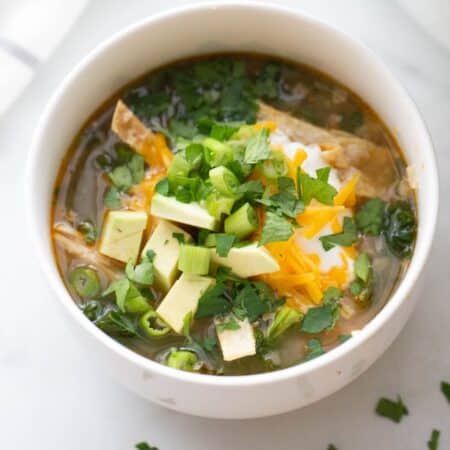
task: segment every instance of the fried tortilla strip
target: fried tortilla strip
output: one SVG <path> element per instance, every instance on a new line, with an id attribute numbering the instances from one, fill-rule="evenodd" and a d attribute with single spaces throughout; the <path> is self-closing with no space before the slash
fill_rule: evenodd
<path id="1" fill-rule="evenodd" d="M 118 100 L 114 113 L 112 121 L 111 128 L 125 143 L 139 152 L 150 142 L 153 140 L 154 136 L 153 132 L 145 126 L 129 108 L 124 104 L 122 100 Z"/>
<path id="2" fill-rule="evenodd" d="M 337 130 L 327 130 L 314 125 L 260 102 L 258 114 L 258 120 L 276 122 L 278 126 L 291 140 L 300 142 L 306 145 L 317 144 L 322 148 L 324 158 L 327 162 L 338 170 L 340 178 L 344 180 L 357 173 L 361 175 L 357 187 L 357 194 L 361 196 L 370 197 L 377 195 L 383 197 L 387 195 L 385 187 L 392 183 L 396 177 L 394 169 L 393 158 L 388 148 L 379 146 L 372 142 L 351 134 Z"/>
<path id="3" fill-rule="evenodd" d="M 94 266 L 101 270 L 107 277 L 114 279 L 119 278 L 123 275 L 123 271 L 120 265 L 117 264 L 109 258 L 101 254 L 93 247 L 88 246 L 78 232 L 70 225 L 66 223 L 58 223 L 53 226 L 55 244 L 74 258 L 79 258 L 87 264 Z"/>
<path id="4" fill-rule="evenodd" d="M 155 171 L 166 170 L 169 166 L 173 158 L 173 154 L 168 147 L 165 139 L 163 135 L 159 133 L 154 133 L 142 123 L 138 117 L 120 100 L 118 100 L 113 116 L 111 127 L 112 131 L 116 133 L 118 137 L 131 147 L 138 153 L 143 156 L 148 165 Z"/>

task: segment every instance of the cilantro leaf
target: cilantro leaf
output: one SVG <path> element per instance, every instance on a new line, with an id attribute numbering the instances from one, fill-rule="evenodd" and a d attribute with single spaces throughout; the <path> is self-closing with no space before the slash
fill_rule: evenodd
<path id="1" fill-rule="evenodd" d="M 249 321 L 253 322 L 257 319 L 263 314 L 269 310 L 268 303 L 263 300 L 254 287 L 251 283 L 247 283 L 241 291 L 237 295 L 234 302 L 234 305 L 242 309 L 246 317 L 248 317 Z"/>
<path id="2" fill-rule="evenodd" d="M 375 412 L 380 416 L 387 418 L 397 423 L 401 421 L 404 415 L 408 415 L 409 413 L 407 408 L 404 404 L 400 396 L 397 396 L 397 401 L 385 398 L 381 398 L 378 402 L 376 406 Z"/>
<path id="3" fill-rule="evenodd" d="M 314 334 L 319 333 L 325 330 L 328 330 L 333 328 L 339 316 L 339 308 L 337 304 L 333 303 L 328 303 L 318 307 L 309 308 L 304 317 L 301 323 L 300 330 L 306 333 Z"/>
<path id="4" fill-rule="evenodd" d="M 170 191 L 169 182 L 168 178 L 166 177 L 165 177 L 158 182 L 155 187 L 155 191 L 160 194 L 164 196 L 168 196 Z"/>
<path id="5" fill-rule="evenodd" d="M 244 162 L 250 164 L 255 164 L 260 161 L 270 158 L 271 154 L 271 150 L 269 146 L 269 130 L 266 128 L 262 128 L 256 135 L 251 137 L 248 141 L 246 146 L 244 158 Z"/>
<path id="6" fill-rule="evenodd" d="M 327 449 L 328 450 L 338 450 L 336 446 L 332 444 L 330 444 Z"/>
<path id="7" fill-rule="evenodd" d="M 297 194 L 294 180 L 291 178 L 287 176 L 282 176 L 277 178 L 277 183 L 279 191 L 287 192 L 295 196 Z"/>
<path id="8" fill-rule="evenodd" d="M 104 198 L 104 202 L 105 206 L 106 207 L 110 209 L 119 209 L 121 206 L 121 196 L 119 190 L 114 186 L 110 186 L 112 187 L 109 187 L 105 194 Z"/>
<path id="9" fill-rule="evenodd" d="M 137 444 L 136 443 L 135 448 L 138 450 L 158 450 L 158 448 L 150 445 L 146 442 L 141 442 Z"/>
<path id="10" fill-rule="evenodd" d="M 427 443 L 428 449 L 431 450 L 438 450 L 440 434 L 440 431 L 433 429 L 431 434 L 430 439 Z"/>
<path id="11" fill-rule="evenodd" d="M 293 225 L 289 221 L 273 212 L 268 211 L 266 214 L 266 217 L 259 243 L 259 245 L 264 245 L 268 243 L 273 242 L 285 241 L 289 239 L 293 234 Z"/>
<path id="12" fill-rule="evenodd" d="M 316 172 L 317 178 L 312 177 L 306 173 L 302 172 L 299 167 L 297 174 L 299 197 L 307 206 L 313 198 L 320 202 L 327 205 L 332 205 L 337 192 L 335 188 L 327 182 L 329 172 L 329 168 L 318 169 Z"/>
<path id="13" fill-rule="evenodd" d="M 357 232 L 356 227 L 353 221 L 350 217 L 344 217 L 343 228 L 343 232 L 323 236 L 319 238 L 322 243 L 323 248 L 327 251 L 334 247 L 334 246 L 339 245 L 346 247 L 352 245 L 357 239 Z"/>
<path id="14" fill-rule="evenodd" d="M 386 205 L 384 201 L 378 198 L 374 198 L 367 201 L 358 209 L 356 213 L 355 218 L 356 225 L 359 231 L 366 234 L 370 234 L 377 236 L 380 234 L 382 229 L 385 206 Z"/>
<path id="15" fill-rule="evenodd" d="M 323 296 L 322 301 L 325 305 L 326 304 L 333 302 L 337 302 L 342 296 L 342 292 L 339 288 L 332 286 L 331 285 L 325 292 Z"/>
<path id="16" fill-rule="evenodd" d="M 263 204 L 269 208 L 274 212 L 281 214 L 293 219 L 300 213 L 304 210 L 303 202 L 298 200 L 296 196 L 289 192 L 285 191 L 281 191 L 266 199 L 261 199 L 257 201 Z"/>
<path id="17" fill-rule="evenodd" d="M 440 385 L 441 391 L 446 398 L 450 405 L 450 383 L 448 383 L 444 381 L 442 381 Z"/>
<path id="18" fill-rule="evenodd" d="M 264 192 L 264 186 L 260 180 L 251 180 L 241 184 L 236 190 L 236 194 L 240 196 L 243 200 L 241 201 L 252 201 L 262 196 Z"/>
<path id="19" fill-rule="evenodd" d="M 240 329 L 240 326 L 235 317 L 231 316 L 216 324 L 216 328 L 218 332 L 221 332 L 229 330 L 230 331 L 234 331 Z"/>
<path id="20" fill-rule="evenodd" d="M 388 206 L 384 217 L 383 230 L 383 235 L 389 248 L 393 254 L 400 258 L 404 258 L 410 256 L 413 247 L 417 226 L 416 218 L 410 204 L 404 201 L 397 201 L 392 203 Z"/>
<path id="21" fill-rule="evenodd" d="M 231 303 L 223 296 L 226 290 L 226 286 L 222 282 L 217 282 L 214 286 L 210 288 L 200 297 L 197 311 L 194 318 L 199 319 L 205 317 L 210 317 L 218 314 L 222 314 L 226 313 L 230 311 L 232 307 Z"/>
<path id="22" fill-rule="evenodd" d="M 142 337 L 140 333 L 137 325 L 134 319 L 131 318 L 126 314 L 114 310 L 110 310 L 105 314 L 98 318 L 94 323 L 101 329 L 109 335 L 127 337 Z"/>
<path id="23" fill-rule="evenodd" d="M 219 233 L 215 235 L 216 243 L 216 250 L 219 256 L 224 257 L 226 257 L 231 249 L 236 240 L 236 236 L 234 235 L 222 233 Z"/>
<path id="24" fill-rule="evenodd" d="M 319 339 L 310 339 L 307 344 L 307 348 L 308 352 L 305 358 L 306 362 L 320 356 L 324 354 L 325 352 L 323 348 Z"/>

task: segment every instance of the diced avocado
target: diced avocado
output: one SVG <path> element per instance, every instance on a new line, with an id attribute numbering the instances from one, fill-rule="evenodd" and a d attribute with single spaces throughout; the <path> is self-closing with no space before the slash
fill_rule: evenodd
<path id="1" fill-rule="evenodd" d="M 211 252 L 211 261 L 215 264 L 225 266 L 231 268 L 232 272 L 239 276 L 244 278 L 267 273 L 275 272 L 280 270 L 278 263 L 264 247 L 258 247 L 256 243 L 240 247 L 235 247 L 231 248 L 227 256 L 223 257 L 219 256 L 214 248 L 210 250 Z"/>
<path id="2" fill-rule="evenodd" d="M 126 263 L 130 261 L 134 264 L 138 257 L 143 231 L 146 227 L 147 223 L 147 215 L 145 212 L 133 211 L 110 211 L 107 216 L 102 229 L 102 234 L 99 248 L 99 252 L 107 256 Z"/>
<path id="3" fill-rule="evenodd" d="M 157 309 L 159 315 L 176 333 L 181 333 L 183 328 L 183 320 L 189 312 L 195 313 L 197 309 L 199 298 L 214 282 L 212 278 L 183 273 L 169 291 Z"/>
<path id="4" fill-rule="evenodd" d="M 208 213 L 208 211 L 196 202 L 186 203 L 181 202 L 172 197 L 167 197 L 157 193 L 153 197 L 151 205 L 151 214 L 158 217 L 210 230 L 215 230 L 218 225 L 218 221 Z"/>
<path id="5" fill-rule="evenodd" d="M 256 355 L 256 342 L 252 325 L 249 322 L 247 318 L 241 321 L 236 320 L 239 326 L 239 329 L 227 330 L 220 330 L 217 326 L 217 324 L 221 322 L 216 322 L 216 326 L 218 338 L 222 352 L 224 361 L 232 361 L 247 356 Z"/>
<path id="6" fill-rule="evenodd" d="M 178 264 L 180 245 L 178 239 L 174 237 L 174 233 L 183 235 L 187 243 L 193 240 L 187 232 L 165 220 L 161 220 L 156 227 L 143 249 L 141 255 L 143 258 L 148 250 L 153 250 L 156 254 L 153 261 L 154 274 L 156 285 L 166 292 L 170 289 L 179 273 Z"/>

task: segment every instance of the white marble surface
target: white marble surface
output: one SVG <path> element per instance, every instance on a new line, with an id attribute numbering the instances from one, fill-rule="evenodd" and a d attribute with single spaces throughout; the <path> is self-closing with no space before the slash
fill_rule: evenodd
<path id="1" fill-rule="evenodd" d="M 398 340 L 374 366 L 349 387 L 311 407 L 279 417 L 248 421 L 222 421 L 194 418 L 174 413 L 153 405 L 127 392 L 87 365 L 83 349 L 71 334 L 40 271 L 26 235 L 23 195 L 24 162 L 33 129 L 49 96 L 63 77 L 83 55 L 113 32 L 143 16 L 188 1 L 118 0 L 93 0 L 68 37 L 40 71 L 23 96 L 0 122 L 0 217 L 0 448 L 7 450 L 43 449 L 48 450 L 129 450 L 138 440 L 147 440 L 163 450 L 274 449 L 324 450 L 331 441 L 341 450 L 425 449 L 432 427 L 442 430 L 441 450 L 450 448 L 450 407 L 439 392 L 440 379 L 450 380 L 450 299 L 448 295 L 450 210 L 448 195 L 443 195 L 437 237 L 427 269 L 428 278 L 425 296 Z M 442 194 L 450 191 L 450 54 L 438 45 L 391 0 L 337 0 L 295 1 L 282 2 L 303 9 L 341 27 L 377 52 L 409 90 L 423 114 L 432 134 L 439 160 Z M 380 395 L 395 396 L 398 392 L 402 395 L 410 409 L 410 415 L 399 426 L 373 415 L 374 404 Z"/>

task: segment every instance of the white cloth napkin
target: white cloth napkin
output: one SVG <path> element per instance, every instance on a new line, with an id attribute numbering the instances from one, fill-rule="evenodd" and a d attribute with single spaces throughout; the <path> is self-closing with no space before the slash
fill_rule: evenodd
<path id="1" fill-rule="evenodd" d="M 20 94 L 33 77 L 34 72 L 40 64 L 46 60 L 61 41 L 84 9 L 88 0 L 72 0 L 68 1 L 58 0 L 0 0 L 0 117 Z"/>

